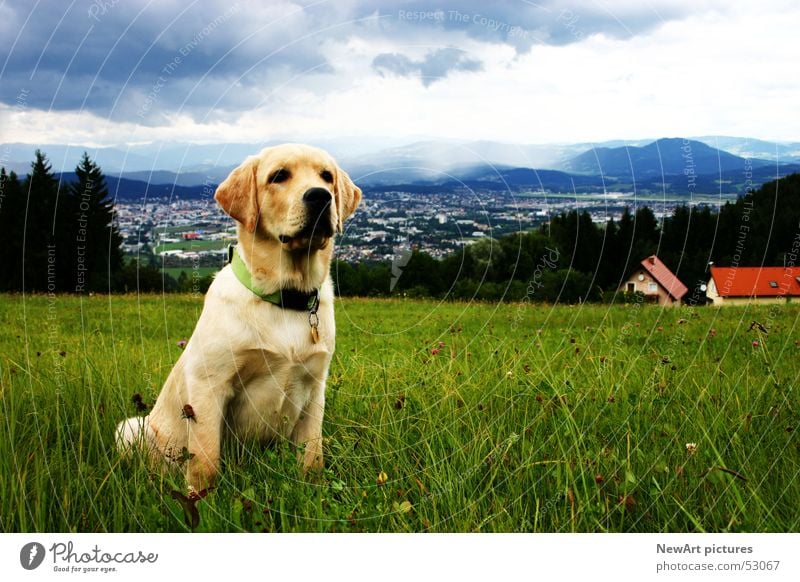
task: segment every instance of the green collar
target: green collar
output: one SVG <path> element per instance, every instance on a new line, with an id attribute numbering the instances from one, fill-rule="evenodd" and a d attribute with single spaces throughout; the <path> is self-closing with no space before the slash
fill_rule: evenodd
<path id="1" fill-rule="evenodd" d="M 253 281 L 251 273 L 239 254 L 235 249 L 235 245 L 230 245 L 228 251 L 228 261 L 237 279 L 249 290 L 263 300 L 282 308 L 316 313 L 319 303 L 319 293 L 317 288 L 310 293 L 303 292 L 295 289 L 282 289 L 266 295 Z"/>

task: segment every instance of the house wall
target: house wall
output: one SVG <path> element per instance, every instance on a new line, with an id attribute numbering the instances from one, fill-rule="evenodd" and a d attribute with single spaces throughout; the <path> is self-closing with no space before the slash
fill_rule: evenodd
<path id="1" fill-rule="evenodd" d="M 659 284 L 645 269 L 641 268 L 635 271 L 621 286 L 619 292 L 628 292 L 628 285 L 633 283 L 634 287 L 633 292 L 640 292 L 644 294 L 647 300 L 654 301 L 661 305 L 679 305 L 680 301 L 675 301 L 669 294 L 664 287 Z M 639 280 L 639 275 L 643 275 L 643 280 Z M 650 286 L 655 284 L 655 290 Z"/>
<path id="2" fill-rule="evenodd" d="M 779 304 L 785 304 L 791 302 L 791 297 L 782 297 L 718 297 L 718 300 L 713 301 L 715 305 L 743 305 L 756 304 L 760 305 Z"/>
<path id="3" fill-rule="evenodd" d="M 781 296 L 753 297 L 726 297 L 720 296 L 717 289 L 713 278 L 708 282 L 706 294 L 709 299 L 711 299 L 714 305 L 737 305 L 760 304 L 768 305 L 769 304 L 786 304 L 797 298 L 785 295 Z"/>

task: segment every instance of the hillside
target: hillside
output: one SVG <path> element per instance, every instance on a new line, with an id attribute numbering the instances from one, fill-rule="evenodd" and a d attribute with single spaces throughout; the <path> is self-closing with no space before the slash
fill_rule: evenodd
<path id="1" fill-rule="evenodd" d="M 449 193 L 465 190 L 515 193 L 524 192 L 546 192 L 576 194 L 607 192 L 635 193 L 639 195 L 662 195 L 685 196 L 703 194 L 733 197 L 746 193 L 748 187 L 755 188 L 766 182 L 800 172 L 800 164 L 779 166 L 767 165 L 752 168 L 748 176 L 742 169 L 694 176 L 691 181 L 682 172 L 665 175 L 658 174 L 634 179 L 630 176 L 595 175 L 575 174 L 554 170 L 538 170 L 526 168 L 497 168 L 484 166 L 464 170 L 464 174 L 447 180 L 415 180 L 409 183 L 397 182 L 386 184 L 361 184 L 365 192 L 382 192 L 401 191 L 424 194 Z"/>
<path id="2" fill-rule="evenodd" d="M 746 189 L 800 171 L 800 163 L 786 164 L 759 158 L 747 158 L 713 147 L 700 141 L 681 138 L 663 138 L 649 143 L 610 141 L 592 148 L 589 144 L 546 145 L 518 145 L 487 141 L 462 142 L 424 141 L 343 157 L 340 162 L 366 193 L 398 191 L 422 194 L 451 193 L 464 190 L 519 193 L 534 192 L 577 194 L 609 192 L 680 196 L 704 194 L 732 197 L 744 193 Z M 256 147 L 244 144 L 194 146 L 188 159 L 198 165 L 178 165 L 179 169 L 106 171 L 109 189 L 116 198 L 134 201 L 143 197 L 198 199 L 208 195 L 235 165 L 229 161 Z M 143 149 L 139 146 L 126 152 L 112 148 L 96 150 L 112 169 L 122 163 L 129 169 L 143 163 Z M 71 156 L 77 156 L 81 147 L 52 145 L 45 150 L 55 168 L 72 166 Z M 31 165 L 12 160 L 21 152 L 34 146 L 8 143 L 10 160 L 4 165 L 24 177 Z M 764 151 L 769 142 L 741 138 L 714 138 L 742 152 L 748 147 Z M 190 149 L 185 145 L 164 147 L 159 154 L 173 166 L 178 155 L 188 156 Z M 785 154 L 793 152 L 796 144 L 774 144 Z M 72 171 L 60 174 L 68 181 L 73 179 Z"/>
<path id="3" fill-rule="evenodd" d="M 712 147 L 702 142 L 680 138 L 662 138 L 642 147 L 628 146 L 612 148 L 601 147 L 588 150 L 581 154 L 570 159 L 565 165 L 566 169 L 576 173 L 612 177 L 622 180 L 644 179 L 666 175 L 680 175 L 688 172 L 698 175 L 707 175 L 733 171 L 744 171 L 748 164 L 754 168 L 775 164 L 767 160 L 755 159 L 747 159 Z"/>

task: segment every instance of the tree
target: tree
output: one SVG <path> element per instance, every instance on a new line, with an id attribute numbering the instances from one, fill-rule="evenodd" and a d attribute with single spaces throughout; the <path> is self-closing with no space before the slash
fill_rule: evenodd
<path id="1" fill-rule="evenodd" d="M 399 292 L 408 291 L 414 288 L 420 294 L 437 297 L 449 287 L 442 279 L 438 261 L 426 253 L 418 250 L 413 250 L 411 257 L 400 273 L 395 288 Z"/>
<path id="2" fill-rule="evenodd" d="M 650 207 L 644 206 L 637 209 L 635 215 L 635 229 L 633 249 L 636 257 L 635 261 L 638 262 L 657 251 L 660 235 L 660 230 L 659 223 Z"/>
<path id="3" fill-rule="evenodd" d="M 23 278 L 20 287 L 27 291 L 48 291 L 53 292 L 59 289 L 59 272 L 63 267 L 63 255 L 59 257 L 55 226 L 58 216 L 57 209 L 59 184 L 44 153 L 37 149 L 35 153 L 35 160 L 31 165 L 31 172 L 22 185 L 22 191 L 25 198 L 25 209 L 20 218 L 22 226 L 21 230 L 23 270 Z"/>
<path id="4" fill-rule="evenodd" d="M 6 174 L 4 167 L 0 171 L 0 263 L 4 268 L 4 275 L 0 280 L 0 290 L 7 291 L 21 290 L 22 278 L 22 244 L 23 234 L 22 230 L 25 207 L 22 187 L 15 173 Z"/>
<path id="5" fill-rule="evenodd" d="M 75 280 L 71 290 L 77 292 L 110 290 L 119 288 L 120 275 L 123 267 L 122 238 L 115 223 L 113 204 L 110 199 L 104 176 L 99 166 L 85 152 L 75 170 L 77 181 L 70 184 L 69 190 L 72 198 L 74 221 L 69 231 L 74 234 L 75 260 Z"/>

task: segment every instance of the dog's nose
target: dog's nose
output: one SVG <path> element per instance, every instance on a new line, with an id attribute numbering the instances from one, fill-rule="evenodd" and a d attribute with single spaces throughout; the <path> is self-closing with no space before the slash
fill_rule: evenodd
<path id="1" fill-rule="evenodd" d="M 332 197 L 329 191 L 324 188 L 316 187 L 306 191 L 303 196 L 303 201 L 309 206 L 316 209 L 321 209 L 331 203 Z"/>

